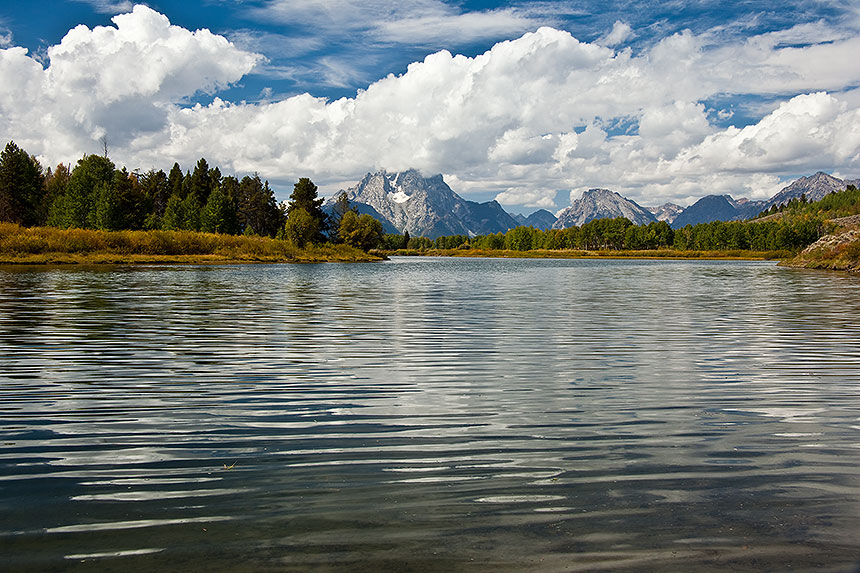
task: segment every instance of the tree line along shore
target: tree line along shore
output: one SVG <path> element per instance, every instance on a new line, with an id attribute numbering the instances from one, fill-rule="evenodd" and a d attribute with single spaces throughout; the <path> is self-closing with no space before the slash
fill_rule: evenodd
<path id="1" fill-rule="evenodd" d="M 308 178 L 299 178 L 287 203 L 279 205 L 268 183 L 257 174 L 242 177 L 224 176 L 201 158 L 192 171 L 183 172 L 176 162 L 167 174 L 162 170 L 139 173 L 116 167 L 107 155 L 84 155 L 73 168 L 62 164 L 44 171 L 38 160 L 10 141 L 0 154 L 0 263 L 240 262 L 367 261 L 390 255 L 458 255 L 463 256 L 592 257 L 792 259 L 803 266 L 826 268 L 860 268 L 852 253 L 860 250 L 849 233 L 860 225 L 852 216 L 860 215 L 860 192 L 853 186 L 812 203 L 798 198 L 751 221 L 710 222 L 673 230 L 665 221 L 636 226 L 625 218 L 599 219 L 572 228 L 543 230 L 521 226 L 504 232 L 473 237 L 457 235 L 432 238 L 383 233 L 382 224 L 369 215 L 360 215 L 344 194 L 339 195 L 328 213 L 323 211 L 317 188 Z M 824 237 L 843 237 L 829 242 L 830 248 L 809 249 Z M 839 264 L 827 264 L 828 259 L 839 258 Z"/>
<path id="2" fill-rule="evenodd" d="M 217 167 L 211 168 L 205 159 L 199 159 L 193 171 L 183 172 L 176 162 L 168 174 L 162 170 L 139 173 L 117 168 L 107 155 L 86 155 L 72 168 L 63 164 L 44 170 L 37 159 L 10 141 L 0 154 L 0 263 L 194 262 L 251 261 L 270 262 L 357 261 L 379 260 L 380 256 L 367 253 L 382 241 L 383 225 L 368 215 L 359 215 L 342 196 L 329 214 L 323 211 L 317 188 L 311 180 L 303 177 L 295 184 L 288 204 L 278 204 L 271 188 L 258 174 L 243 177 L 223 176 Z"/>

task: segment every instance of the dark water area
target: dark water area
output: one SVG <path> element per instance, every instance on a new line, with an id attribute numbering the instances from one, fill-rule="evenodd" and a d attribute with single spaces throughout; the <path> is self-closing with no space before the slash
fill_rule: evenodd
<path id="1" fill-rule="evenodd" d="M 781 269 L 771 263 L 424 259 L 406 258 L 379 264 L 0 269 L 0 569 L 11 571 L 523 571 L 854 571 L 860 553 L 860 276 Z"/>

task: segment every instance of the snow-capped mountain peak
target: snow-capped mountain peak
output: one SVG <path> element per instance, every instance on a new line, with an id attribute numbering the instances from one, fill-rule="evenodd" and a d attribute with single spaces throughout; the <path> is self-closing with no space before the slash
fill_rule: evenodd
<path id="1" fill-rule="evenodd" d="M 384 171 L 369 173 L 355 186 L 346 191 L 349 200 L 358 207 L 382 219 L 384 224 L 401 232 L 408 231 L 410 235 L 434 238 L 439 236 L 461 234 L 471 236 L 505 231 L 516 226 L 514 219 L 496 202 L 478 203 L 465 200 L 454 192 L 445 182 L 441 174 L 427 177 L 413 169 L 402 172 L 392 173 Z"/>

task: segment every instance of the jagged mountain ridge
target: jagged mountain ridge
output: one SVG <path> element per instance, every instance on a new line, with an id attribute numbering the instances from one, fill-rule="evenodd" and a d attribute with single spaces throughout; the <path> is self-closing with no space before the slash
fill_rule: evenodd
<path id="1" fill-rule="evenodd" d="M 801 177 L 784 188 L 765 203 L 761 210 L 769 209 L 773 205 L 780 205 L 786 203 L 792 199 L 805 195 L 808 201 L 817 201 L 830 193 L 843 190 L 849 185 L 860 186 L 860 179 L 848 180 L 842 180 L 820 171 L 809 177 Z"/>
<path id="2" fill-rule="evenodd" d="M 574 201 L 571 206 L 561 210 L 557 215 L 557 220 L 553 225 L 553 229 L 561 229 L 573 226 L 579 226 L 592 220 L 604 218 L 625 217 L 635 224 L 640 225 L 648 224 L 657 220 L 651 212 L 617 193 L 606 189 L 589 189 L 583 193 L 582 197 Z"/>
<path id="3" fill-rule="evenodd" d="M 517 222 L 495 200 L 483 203 L 465 200 L 453 191 L 444 181 L 441 174 L 424 178 L 416 169 L 391 174 L 385 171 L 367 173 L 359 183 L 345 191 L 350 202 L 356 205 L 360 212 L 368 207 L 378 215 L 386 228 L 394 228 L 398 233 L 408 232 L 412 236 L 424 236 L 430 238 L 448 235 L 462 235 L 473 236 L 506 231 L 517 226 Z M 335 201 L 336 196 L 329 199 L 326 205 L 330 207 Z"/>
<path id="4" fill-rule="evenodd" d="M 673 203 L 666 203 L 657 207 L 646 207 L 655 217 L 659 221 L 664 221 L 671 224 L 680 213 L 683 212 L 685 208 Z"/>

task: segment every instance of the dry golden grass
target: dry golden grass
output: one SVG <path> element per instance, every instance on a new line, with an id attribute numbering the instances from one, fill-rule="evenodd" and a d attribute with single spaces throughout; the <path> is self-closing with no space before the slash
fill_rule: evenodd
<path id="1" fill-rule="evenodd" d="M 300 249 L 286 241 L 262 237 L 235 236 L 185 231 L 105 231 L 43 227 L 26 228 L 10 223 L 0 223 L 0 263 L 25 264 L 103 264 L 264 262 L 324 262 L 328 261 L 351 262 L 379 260 L 377 257 L 345 245 L 324 245 Z"/>

